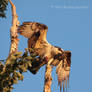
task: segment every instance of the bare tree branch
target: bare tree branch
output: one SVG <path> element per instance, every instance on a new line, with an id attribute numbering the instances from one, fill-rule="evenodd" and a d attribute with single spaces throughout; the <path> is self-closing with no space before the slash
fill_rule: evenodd
<path id="1" fill-rule="evenodd" d="M 17 32 L 17 28 L 19 25 L 18 17 L 16 13 L 16 8 L 14 4 L 13 4 L 11 0 L 9 0 L 10 4 L 11 4 L 12 16 L 12 25 L 10 30 L 11 40 L 10 54 L 16 52 L 18 49 L 18 45 L 19 41 Z"/>
<path id="2" fill-rule="evenodd" d="M 52 77 L 51 74 L 52 70 L 52 66 L 50 65 L 53 60 L 54 59 L 51 59 L 46 66 L 45 77 L 44 90 L 44 92 L 51 92 Z"/>

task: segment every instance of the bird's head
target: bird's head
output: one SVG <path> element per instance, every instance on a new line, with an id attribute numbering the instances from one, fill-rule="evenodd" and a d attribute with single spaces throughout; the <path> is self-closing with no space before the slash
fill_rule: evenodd
<path id="1" fill-rule="evenodd" d="M 71 52 L 69 51 L 64 51 L 64 55 L 63 53 L 64 59 L 66 59 L 68 66 L 72 65 L 71 64 Z"/>
<path id="2" fill-rule="evenodd" d="M 53 65 L 57 66 L 55 65 L 58 64 L 62 59 L 62 61 L 66 60 L 69 67 L 71 64 L 71 52 L 69 51 L 65 51 L 59 48 L 59 52 L 58 53 L 54 55 L 54 58 L 55 62 L 54 60 Z M 60 52 L 61 52 L 61 53 L 60 54 Z"/>

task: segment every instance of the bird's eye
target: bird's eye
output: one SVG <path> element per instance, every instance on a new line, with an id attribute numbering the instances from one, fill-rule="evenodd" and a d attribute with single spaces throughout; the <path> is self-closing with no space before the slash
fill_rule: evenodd
<path id="1" fill-rule="evenodd" d="M 62 55 L 63 54 L 59 53 L 55 55 L 54 58 L 54 59 L 61 60 L 62 60 Z"/>

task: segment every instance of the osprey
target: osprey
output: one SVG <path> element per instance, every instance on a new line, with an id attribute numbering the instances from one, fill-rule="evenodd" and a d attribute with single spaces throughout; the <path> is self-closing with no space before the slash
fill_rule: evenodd
<path id="1" fill-rule="evenodd" d="M 63 91 L 65 87 L 65 82 L 66 84 L 66 89 L 67 87 L 67 81 L 69 81 L 69 75 L 71 63 L 71 52 L 69 51 L 65 51 L 62 49 L 58 47 L 54 46 L 53 46 L 49 43 L 48 42 L 46 38 L 47 34 L 48 27 L 45 25 L 40 23 L 34 22 L 24 22 L 20 27 L 19 25 L 18 32 L 19 33 L 25 37 L 28 38 L 28 48 L 34 48 L 35 51 L 39 57 L 37 57 L 41 60 L 40 61 L 36 61 L 32 62 L 32 67 L 29 67 L 29 69 L 33 74 L 37 74 L 36 73 L 40 67 L 48 63 L 50 60 L 51 59 L 53 58 L 53 62 L 52 60 L 51 65 L 56 66 L 56 71 L 58 78 L 58 82 L 60 86 L 61 89 L 62 85 L 63 82 Z M 31 52 L 30 53 L 31 55 Z"/>

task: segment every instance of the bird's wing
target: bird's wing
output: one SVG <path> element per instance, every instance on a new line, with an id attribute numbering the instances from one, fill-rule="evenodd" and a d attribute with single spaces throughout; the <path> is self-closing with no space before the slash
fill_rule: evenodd
<path id="1" fill-rule="evenodd" d="M 33 47 L 37 47 L 36 48 L 42 43 L 46 43 L 47 41 L 46 37 L 48 28 L 46 25 L 40 23 L 34 22 L 24 22 L 20 27 L 19 25 L 18 32 L 19 33 L 25 37 L 28 38 L 28 46 L 29 48 Z"/>
<path id="2" fill-rule="evenodd" d="M 35 51 L 38 56 L 44 56 L 44 53 L 47 53 L 45 52 L 46 50 L 45 49 L 47 48 L 44 49 L 45 46 L 46 48 L 47 41 L 46 37 L 48 28 L 46 25 L 40 23 L 34 22 L 25 22 L 20 26 L 18 28 L 18 33 L 22 35 L 27 38 L 28 38 L 28 48 L 34 48 Z M 29 66 L 29 70 L 34 74 L 36 74 L 36 73 L 39 69 L 39 68 L 45 64 L 46 64 L 46 62 L 42 62 L 42 61 L 41 59 L 38 63 L 37 60 L 35 63 L 33 60 L 32 65 L 31 69 Z M 29 51 L 31 55 L 31 51 L 29 49 Z M 37 59 L 40 58 L 42 57 L 37 57 Z"/>
<path id="3" fill-rule="evenodd" d="M 19 33 L 25 37 L 28 38 L 30 38 L 33 34 L 38 32 L 42 30 L 46 30 L 47 32 L 48 27 L 46 25 L 36 22 L 23 22 L 23 24 L 18 27 L 18 33 Z"/>
<path id="4" fill-rule="evenodd" d="M 67 82 L 69 87 L 69 75 L 71 62 L 71 52 L 68 51 L 67 53 L 65 50 L 64 59 L 60 61 L 60 62 L 57 66 L 56 71 L 58 78 L 58 83 L 60 86 L 60 90 L 61 90 L 63 84 L 63 92 L 64 92 L 66 86 L 66 91 L 67 89 Z M 66 85 L 65 86 L 65 84 L 66 84 Z"/>

